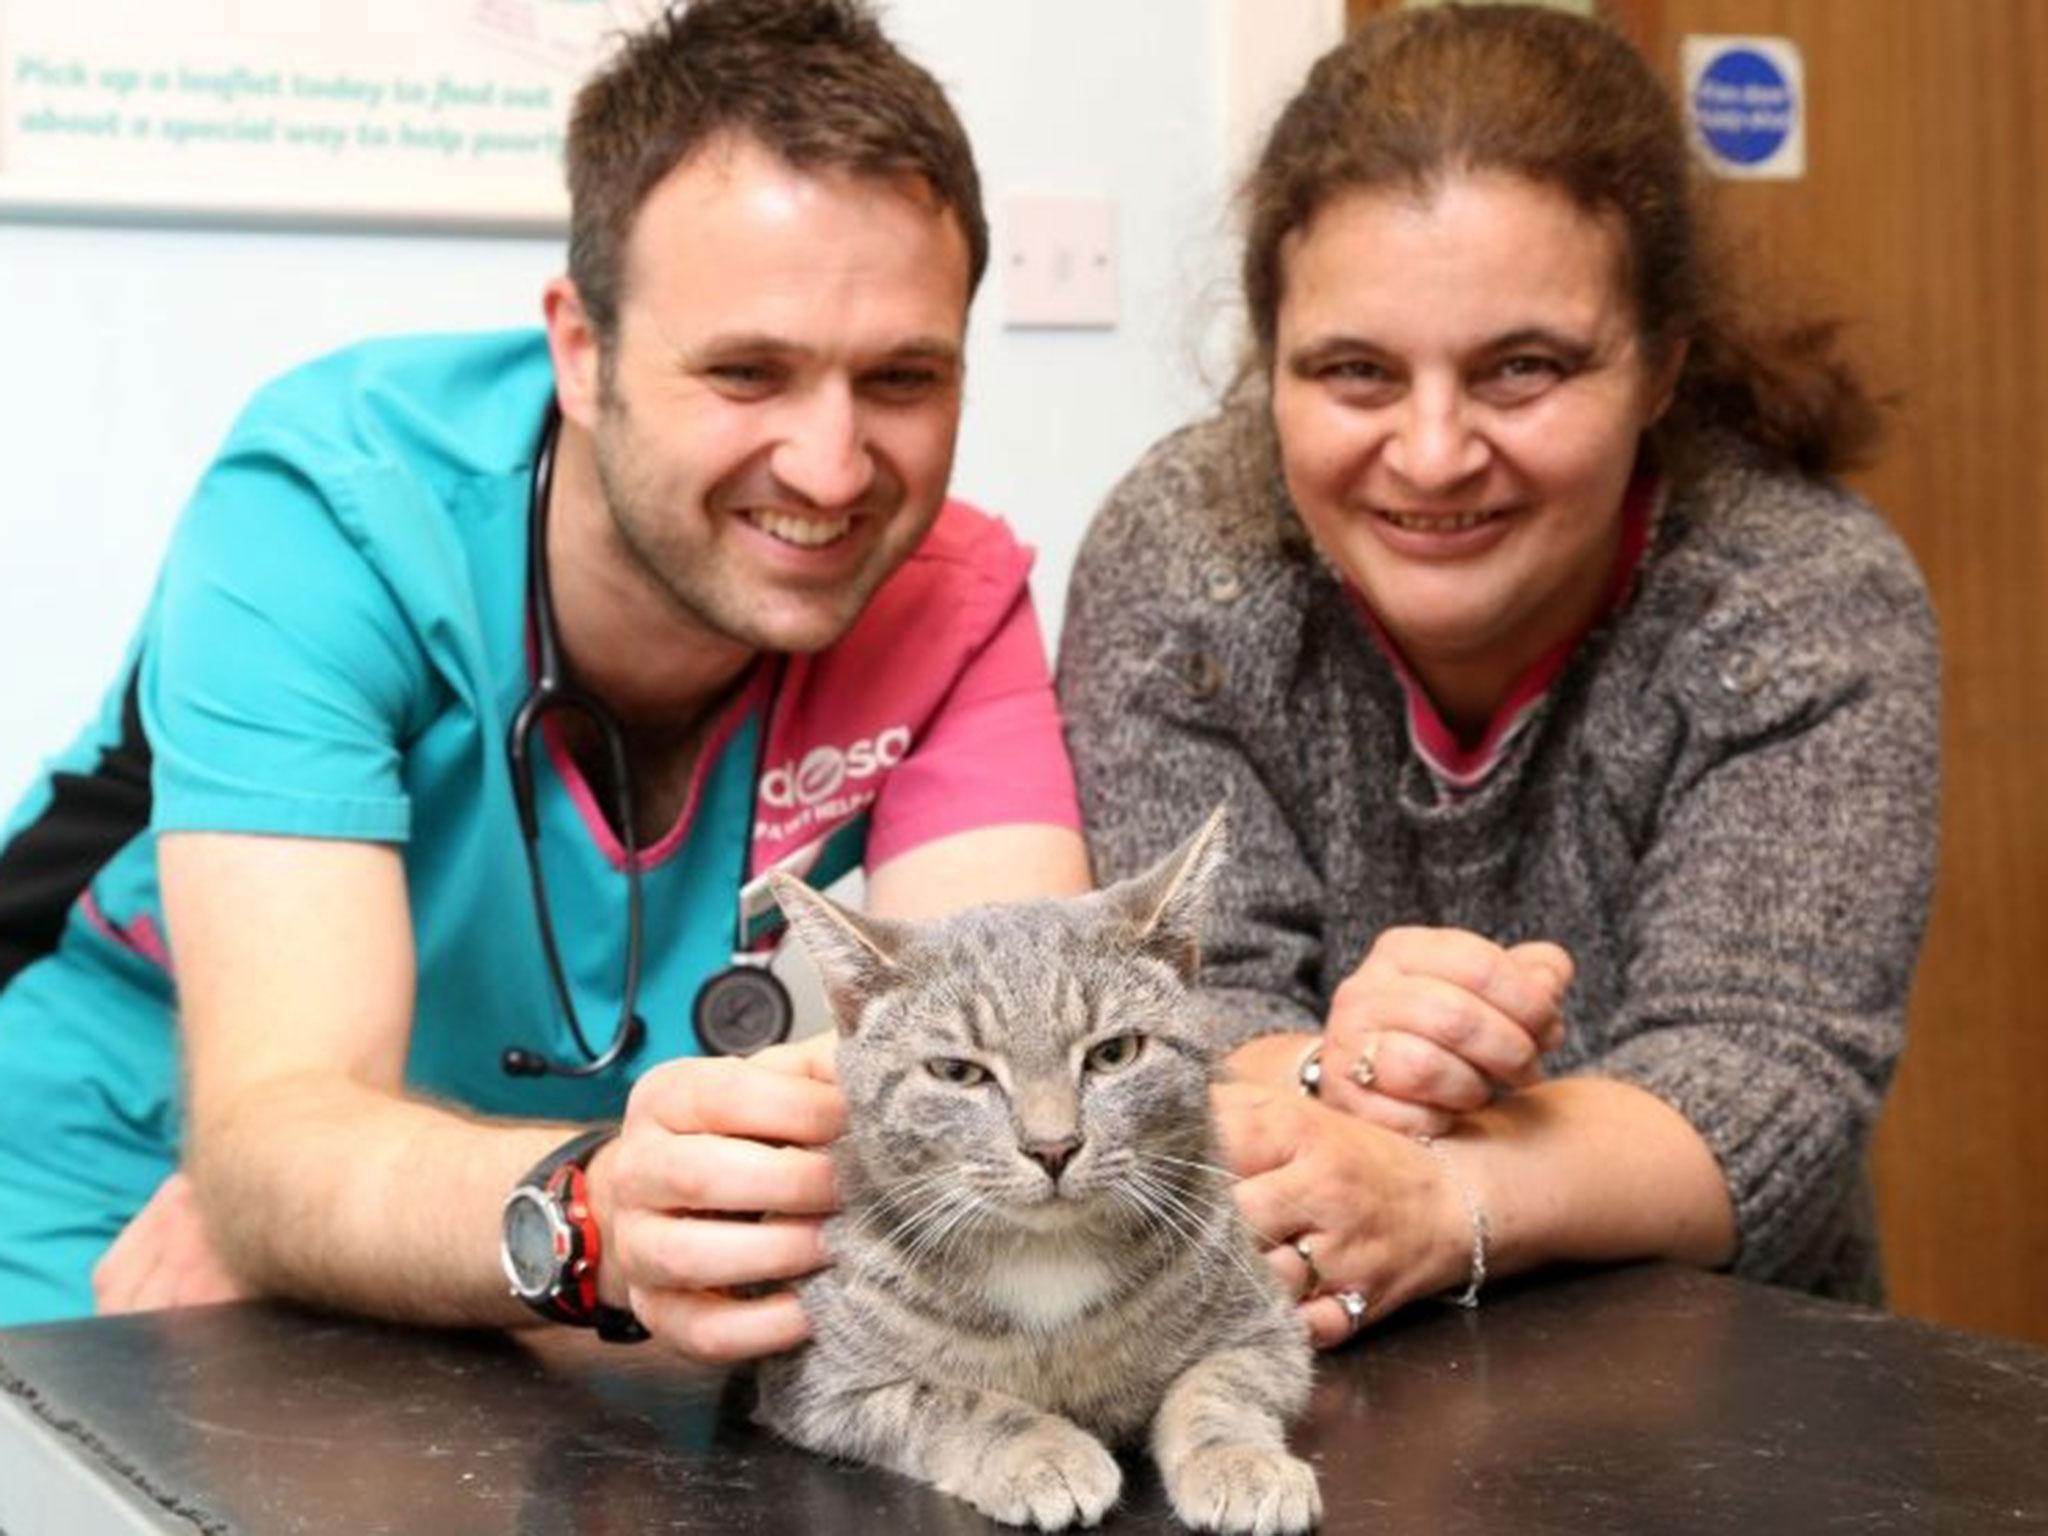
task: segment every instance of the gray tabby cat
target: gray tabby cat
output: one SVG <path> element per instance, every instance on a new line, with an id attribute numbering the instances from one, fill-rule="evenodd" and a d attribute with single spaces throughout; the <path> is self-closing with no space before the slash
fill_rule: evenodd
<path id="1" fill-rule="evenodd" d="M 1305 1334 L 1233 1209 L 1207 1112 L 1214 1047 L 1180 1007 L 1196 967 L 1199 917 L 1223 853 L 1222 813 L 1152 871 L 1092 896 L 985 908 L 912 926 L 854 915 L 787 876 L 775 877 L 776 896 L 818 967 L 842 1034 L 837 1061 L 851 1126 L 834 1150 L 844 1208 L 826 1233 L 835 1265 L 801 1284 L 814 1342 L 762 1367 L 759 1418 L 814 1451 L 876 1463 L 961 1497 L 997 1520 L 1052 1529 L 1097 1522 L 1118 1497 L 1122 1473 L 1107 1448 L 1146 1431 L 1176 1514 L 1191 1526 L 1230 1532 L 1305 1532 L 1321 1515 L 1313 1470 L 1284 1449 L 1284 1426 L 1305 1404 L 1313 1368 Z"/>

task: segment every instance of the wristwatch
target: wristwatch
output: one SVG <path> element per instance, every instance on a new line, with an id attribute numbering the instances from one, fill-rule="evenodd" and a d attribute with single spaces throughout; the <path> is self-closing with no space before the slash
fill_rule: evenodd
<path id="1" fill-rule="evenodd" d="M 546 1319 L 569 1325 L 594 1328 L 600 1337 L 611 1342 L 639 1342 L 650 1335 L 628 1309 L 604 1305 L 597 1300 L 597 1272 L 602 1253 L 598 1226 L 588 1200 L 586 1170 L 593 1155 L 617 1134 L 616 1126 L 602 1126 L 576 1135 L 531 1169 L 509 1193 L 502 1210 L 501 1262 L 513 1294 Z"/>

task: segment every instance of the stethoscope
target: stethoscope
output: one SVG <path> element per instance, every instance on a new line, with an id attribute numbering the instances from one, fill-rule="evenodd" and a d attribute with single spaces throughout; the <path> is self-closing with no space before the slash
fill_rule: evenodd
<path id="1" fill-rule="evenodd" d="M 553 608 L 545 532 L 560 419 L 559 405 L 551 399 L 544 419 L 530 486 L 527 597 L 535 636 L 536 668 L 533 684 L 514 715 L 506 740 L 509 766 L 539 932 L 556 1002 L 585 1061 L 568 1064 L 520 1047 L 507 1047 L 499 1058 L 504 1073 L 517 1077 L 595 1078 L 632 1057 L 644 1044 L 648 1030 L 637 1009 L 644 936 L 643 898 L 632 794 L 623 735 L 607 706 L 566 677 Z M 619 1014 L 610 1043 L 598 1050 L 582 1030 L 554 932 L 538 851 L 539 822 L 534 783 L 537 736 L 547 715 L 555 710 L 581 714 L 599 734 L 610 783 L 627 887 L 627 932 Z M 786 988 L 750 943 L 748 869 L 768 734 L 781 684 L 782 664 L 778 658 L 768 705 L 757 730 L 746 825 L 742 835 L 733 951 L 729 965 L 700 984 L 692 1005 L 692 1023 L 702 1049 L 709 1054 L 745 1054 L 785 1039 L 790 1034 L 794 1010 Z"/>

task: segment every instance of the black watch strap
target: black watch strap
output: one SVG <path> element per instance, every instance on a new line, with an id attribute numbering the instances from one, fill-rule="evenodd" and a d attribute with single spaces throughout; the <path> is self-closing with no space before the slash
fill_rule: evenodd
<path id="1" fill-rule="evenodd" d="M 618 1135 L 619 1127 L 609 1123 L 596 1126 L 576 1135 L 547 1155 L 520 1180 L 521 1185 L 543 1188 L 559 1170 L 572 1165 L 586 1170 L 595 1153 Z"/>

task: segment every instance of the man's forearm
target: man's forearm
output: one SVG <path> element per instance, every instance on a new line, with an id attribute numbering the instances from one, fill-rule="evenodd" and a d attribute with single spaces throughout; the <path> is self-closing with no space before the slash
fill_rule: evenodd
<path id="1" fill-rule="evenodd" d="M 333 1077 L 285 1077 L 254 1086 L 195 1120 L 189 1162 L 210 1233 L 233 1271 L 258 1290 L 414 1323 L 501 1326 L 532 1316 L 510 1295 L 498 1261 L 499 1212 L 506 1193 L 523 1174 L 574 1131 L 559 1124 L 487 1122 Z"/>

